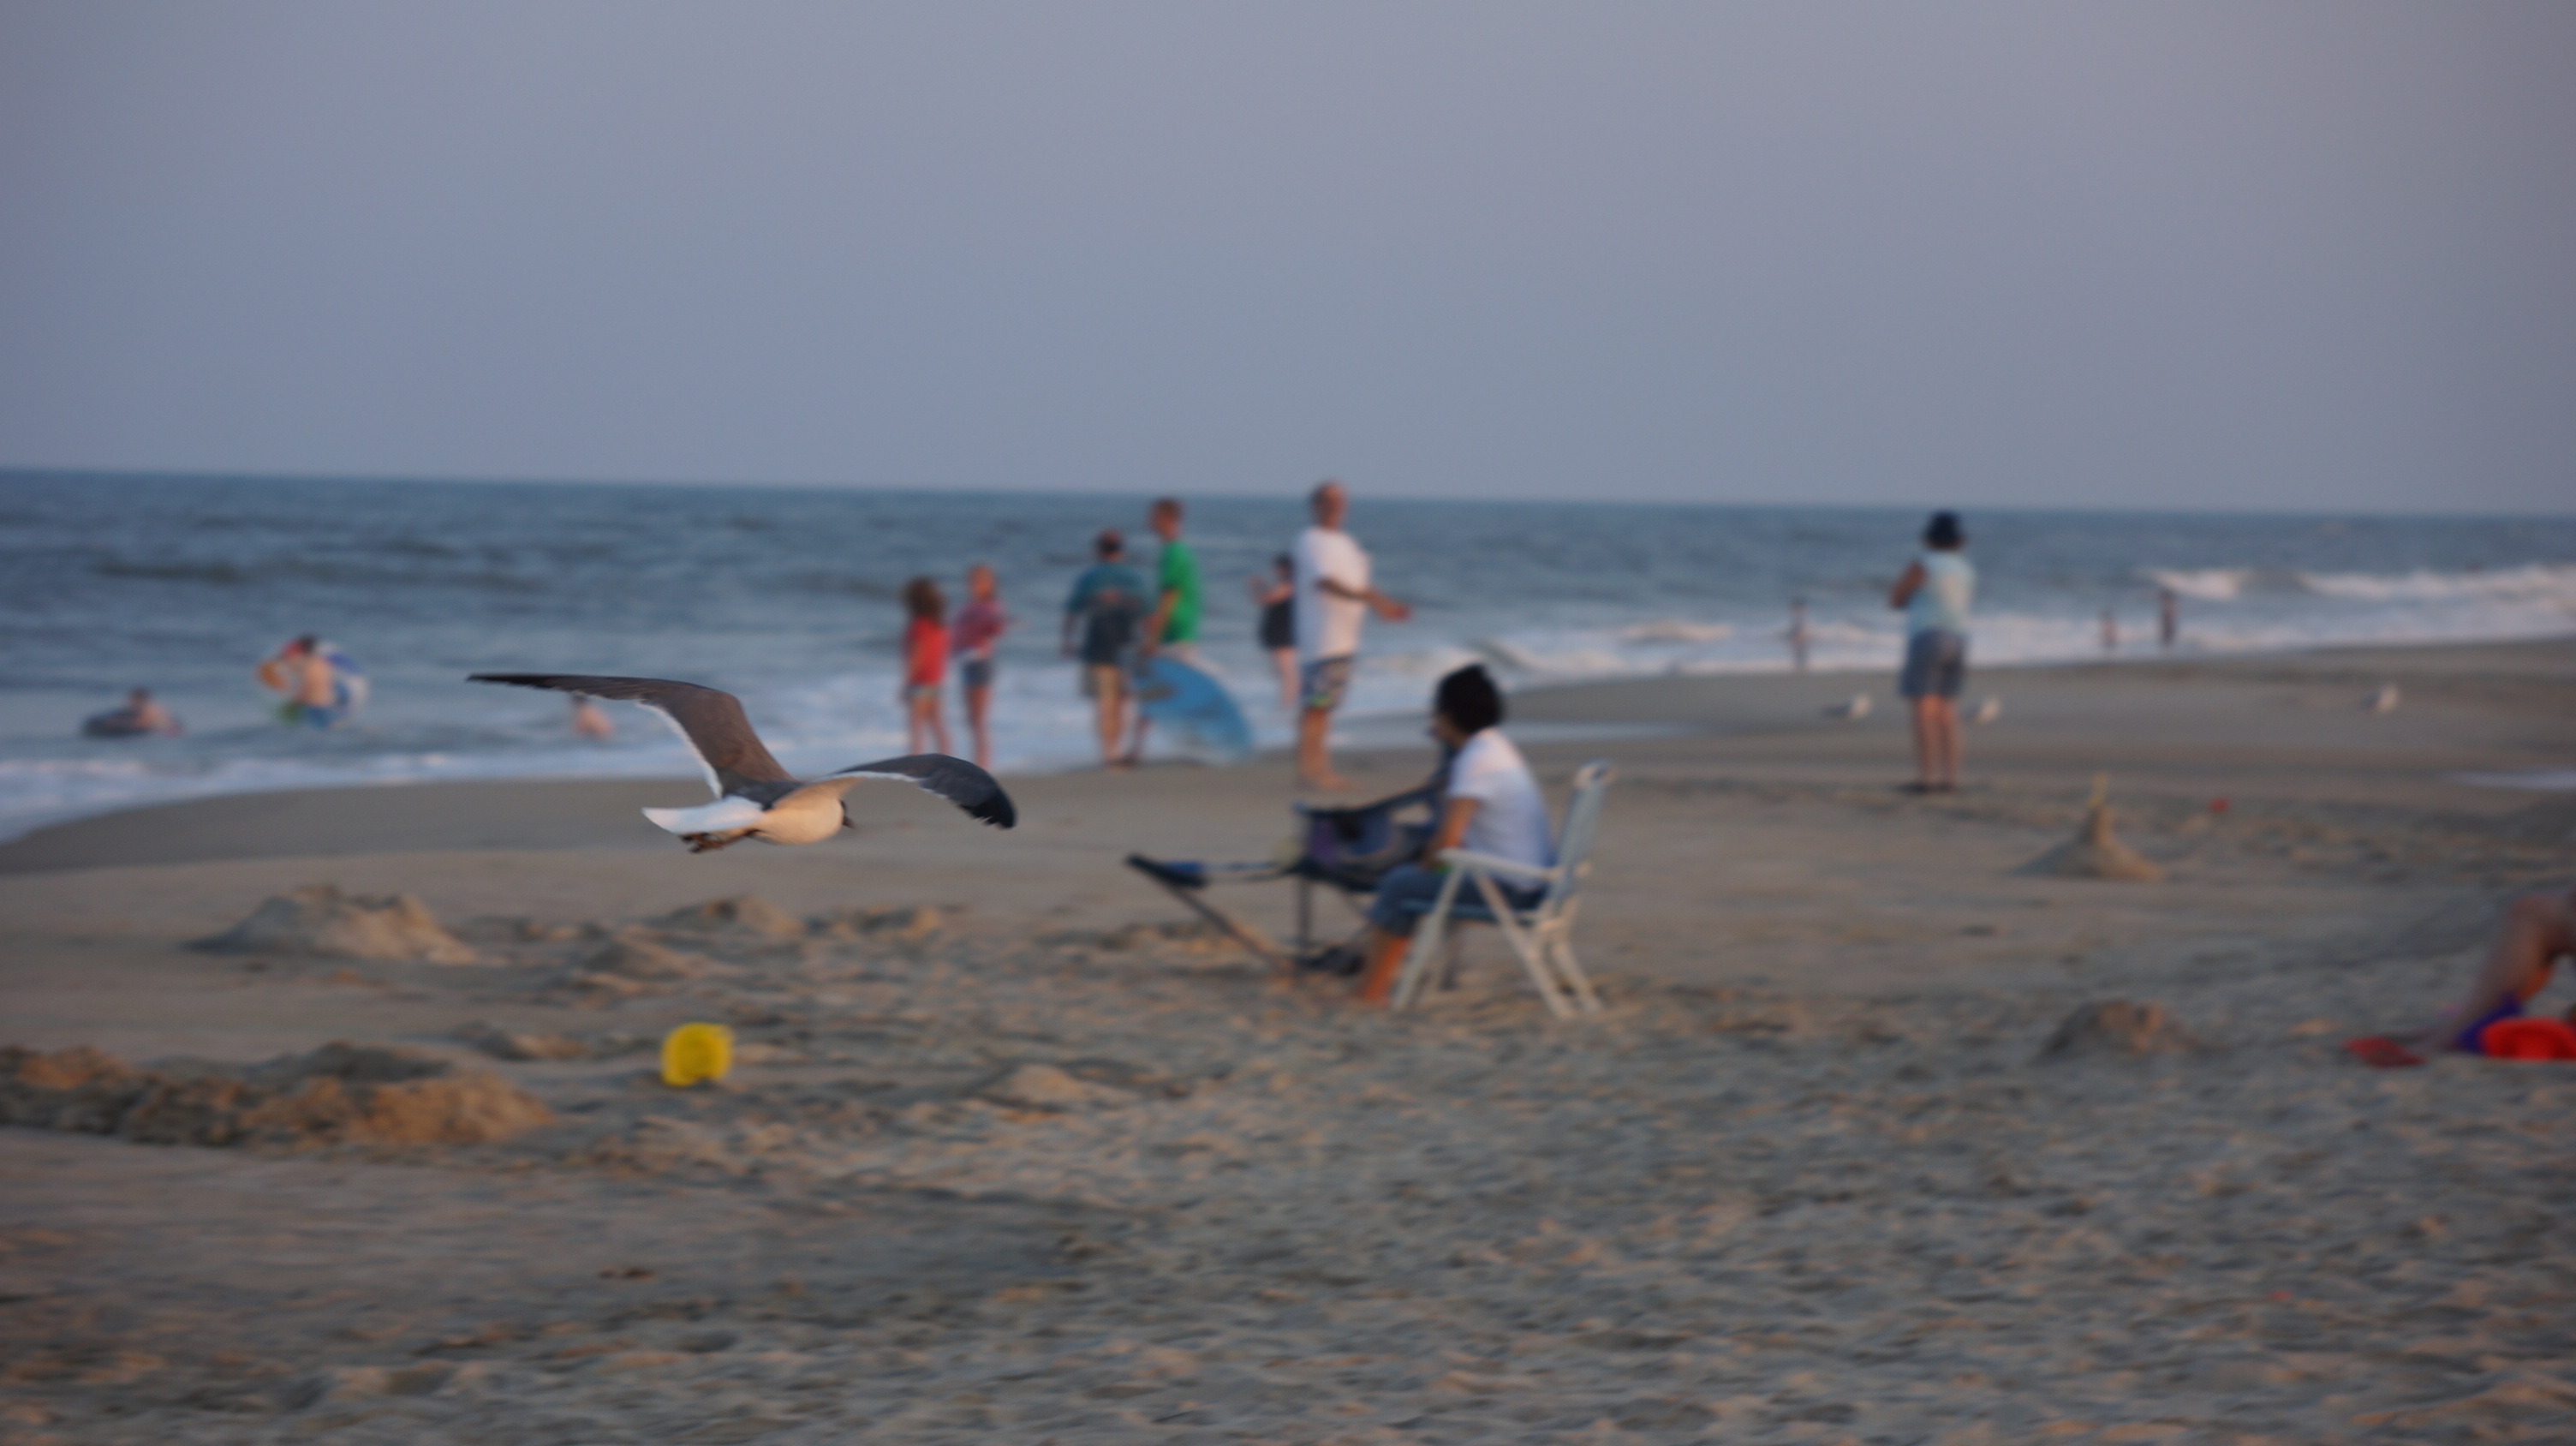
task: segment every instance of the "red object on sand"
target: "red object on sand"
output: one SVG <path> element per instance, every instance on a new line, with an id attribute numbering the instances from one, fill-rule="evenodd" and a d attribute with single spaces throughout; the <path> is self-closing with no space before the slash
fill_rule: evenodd
<path id="1" fill-rule="evenodd" d="M 2226 798 L 2214 798 L 2209 805 L 2211 814 L 2223 814 L 2229 811 L 2230 804 Z"/>
<path id="2" fill-rule="evenodd" d="M 2380 1036 L 2355 1038 L 2345 1042 L 2343 1048 L 2374 1068 L 2384 1069 L 2422 1066 L 2425 1062 L 2424 1058 L 2393 1039 Z"/>
<path id="3" fill-rule="evenodd" d="M 2478 1041 L 2481 1052 L 2495 1058 L 2534 1061 L 2576 1061 L 2576 1027 L 2562 1020 L 2546 1018 L 2514 1018 L 2490 1023 L 2480 1034 Z"/>

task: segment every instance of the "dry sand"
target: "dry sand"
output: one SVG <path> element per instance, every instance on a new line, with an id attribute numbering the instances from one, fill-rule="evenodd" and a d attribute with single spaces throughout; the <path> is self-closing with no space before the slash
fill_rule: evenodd
<path id="1" fill-rule="evenodd" d="M 1489 934 L 1474 935 L 1462 986 L 1409 1015 L 1354 1012 L 1331 983 L 1270 977 L 1116 864 L 1123 853 L 1258 859 L 1287 829 L 1280 765 L 1016 780 L 1024 827 L 997 836 L 901 789 L 870 796 L 879 822 L 830 845 L 688 857 L 631 810 L 693 796 L 683 781 L 438 786 L 213 800 L 83 822 L 0 846 L 2 1045 L 92 1049 L 181 1073 L 355 1043 L 423 1050 L 526 1090 L 553 1121 L 485 1144 L 258 1143 L 207 1149 L 29 1128 L 0 1129 L 0 1439 L 15 1441 L 2560 1441 L 2576 1438 L 2576 1245 L 2568 1237 L 2576 1068 L 2445 1058 L 2420 1071 L 2369 1072 L 2336 1041 L 2417 1017 L 2461 981 L 2500 897 L 2576 874 L 2576 799 L 2466 788 L 2448 774 L 2568 765 L 2576 751 L 2576 644 L 1984 674 L 2005 720 L 1970 733 L 1972 788 L 1949 799 L 1906 799 L 1902 718 L 1828 723 L 1820 709 L 1882 679 L 1655 680 L 1525 697 L 1532 722 L 1681 724 L 1671 736 L 1529 749 L 1551 786 L 1594 754 L 1622 764 L 1578 941 L 1612 1005 L 1604 1018 L 1552 1026 Z M 275 895 L 318 885 L 420 898 L 474 958 L 470 964 L 192 951 Z M 2127 843 L 2169 871 L 2156 885 L 2017 873 L 2072 831 L 2103 768 Z M 743 1061 L 725 1087 L 675 1093 L 654 1078 L 651 1041 L 691 1018 L 731 1024 Z M 2058 1030 L 2083 1005 L 2157 1004 L 2167 1049 L 2124 1054 L 2117 1028 Z M 1230 895 L 1262 927 L 1286 930 L 1286 888 Z M 1411 783 L 1426 755 L 1353 759 L 1372 784 Z M 2357 704 L 2392 679 L 2407 701 L 2384 717 Z M 686 906 L 749 894 L 772 904 L 674 916 Z"/>

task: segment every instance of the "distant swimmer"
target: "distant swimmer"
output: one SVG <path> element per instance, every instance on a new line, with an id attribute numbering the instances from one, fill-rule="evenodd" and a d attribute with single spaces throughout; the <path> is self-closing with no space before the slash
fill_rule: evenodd
<path id="1" fill-rule="evenodd" d="M 177 736 L 185 732 L 182 723 L 145 688 L 132 689 L 125 706 L 93 715 L 82 724 L 82 735 L 94 738 L 125 738 L 151 736 Z"/>
<path id="2" fill-rule="evenodd" d="M 2170 651 L 2175 645 L 2178 637 L 2179 601 L 2177 593 L 2171 587 L 2159 587 L 2159 649 Z"/>
<path id="3" fill-rule="evenodd" d="M 1812 635 L 1807 602 L 1803 597 L 1792 598 L 1790 623 L 1785 635 L 1791 652 L 1794 670 L 1801 673 L 1808 671 Z"/>
<path id="4" fill-rule="evenodd" d="M 571 725 L 576 734 L 584 738 L 605 742 L 614 737 L 615 725 L 590 696 L 575 693 L 571 701 Z"/>
<path id="5" fill-rule="evenodd" d="M 863 779 L 908 782 L 952 803 L 980 822 L 1008 830 L 1017 823 L 1013 802 L 988 772 L 963 760 L 937 754 L 912 755 L 858 765 L 810 780 L 795 779 L 774 759 L 750 725 L 737 699 L 721 691 L 678 681 L 626 677 L 511 673 L 470 675 L 470 681 L 545 689 L 638 703 L 663 715 L 680 730 L 718 794 L 714 802 L 694 808 L 642 810 L 650 821 L 683 840 L 694 854 L 713 851 L 750 837 L 783 846 L 819 842 L 850 826 L 844 796 Z"/>
<path id="6" fill-rule="evenodd" d="M 328 729 L 347 718 L 364 700 L 364 678 L 346 653 L 308 633 L 289 642 L 259 667 L 258 676 L 263 685 L 286 696 L 276 711 L 281 722 Z"/>

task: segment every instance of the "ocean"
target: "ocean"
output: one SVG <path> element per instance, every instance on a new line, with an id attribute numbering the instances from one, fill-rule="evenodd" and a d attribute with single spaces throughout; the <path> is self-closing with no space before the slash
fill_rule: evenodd
<path id="1" fill-rule="evenodd" d="M 955 601 L 970 562 L 994 564 L 1017 628 L 1003 641 L 995 707 L 997 765 L 1006 773 L 1079 765 L 1092 757 L 1087 708 L 1057 647 L 1061 602 L 1100 527 L 1119 526 L 1150 562 L 1143 497 L 804 488 L 69 475 L 19 471 L 0 479 L 0 838 L 69 817 L 217 792 L 458 778 L 694 773 L 677 739 L 646 713 L 613 705 L 620 732 L 606 744 L 575 739 L 559 698 L 463 683 L 467 671 L 567 671 L 685 678 L 734 691 L 789 768 L 818 771 L 900 751 L 898 591 L 916 573 L 936 576 Z M 1380 586 L 1416 606 L 1409 624 L 1371 623 L 1346 728 L 1398 737 L 1441 671 L 1481 659 L 1509 686 L 1636 675 L 1783 671 L 1790 599 L 1808 601 L 1815 667 L 1893 670 L 1902 631 L 1883 594 L 1912 553 L 1924 510 L 1372 499 L 1361 482 L 1350 527 L 1374 555 Z M 2157 588 L 2182 597 L 2181 650 L 2212 655 L 2345 644 L 2547 637 L 2576 633 L 2576 519 L 2280 516 L 1972 509 L 1965 517 L 1981 579 L 1971 655 L 1977 667 L 2100 659 L 2100 614 L 2115 611 L 2125 657 L 2154 657 Z M 1188 530 L 1208 583 L 1204 654 L 1269 745 L 1289 738 L 1245 585 L 1304 523 L 1300 491 L 1272 497 L 1192 499 Z M 354 722 L 326 732 L 279 726 L 252 670 L 287 637 L 318 632 L 363 664 L 373 697 Z M 84 740 L 78 725 L 138 685 L 151 687 L 188 725 L 179 739 Z"/>

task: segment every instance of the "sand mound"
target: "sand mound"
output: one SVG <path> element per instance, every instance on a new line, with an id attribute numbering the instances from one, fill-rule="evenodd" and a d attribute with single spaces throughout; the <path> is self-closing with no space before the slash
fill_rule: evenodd
<path id="1" fill-rule="evenodd" d="M 806 927 L 800 920 L 754 894 L 714 900 L 680 909 L 646 922 L 655 929 L 709 933 L 743 932 L 781 939 L 803 936 Z"/>
<path id="2" fill-rule="evenodd" d="M 2026 875 L 2091 878 L 2151 882 L 2165 879 L 2165 870 L 2120 842 L 2112 833 L 2112 813 L 2107 803 L 2096 801 L 2088 811 L 2086 820 L 2076 837 L 2052 849 L 2016 871 Z"/>
<path id="3" fill-rule="evenodd" d="M 702 978 L 718 968 L 714 961 L 701 955 L 673 949 L 644 933 L 625 930 L 581 961 L 581 967 L 591 973 L 614 975 L 624 979 L 655 982 Z"/>
<path id="4" fill-rule="evenodd" d="M 1189 953 L 1229 952 L 1242 947 L 1221 930 L 1208 923 L 1196 920 L 1140 921 L 1109 930 L 1058 930 L 1039 936 L 1038 942 L 1059 947 L 1087 948 L 1110 952 L 1152 952 L 1173 951 Z"/>
<path id="5" fill-rule="evenodd" d="M 0 1123 L 85 1133 L 110 1133 L 145 1087 L 145 1077 L 103 1052 L 84 1046 L 48 1055 L 17 1047 L 0 1048 Z"/>
<path id="6" fill-rule="evenodd" d="M 455 1029 L 453 1037 L 495 1058 L 514 1061 L 532 1061 L 582 1059 L 624 1052 L 631 1045 L 614 1039 L 586 1038 L 568 1034 L 509 1031 L 487 1022 L 476 1021 Z"/>
<path id="7" fill-rule="evenodd" d="M 2160 1006 L 2151 1002 L 2105 1001 L 2080 1006 L 2063 1021 L 2038 1054 L 2041 1060 L 2107 1056 L 2124 1057 L 2194 1053 L 2206 1048 Z"/>
<path id="8" fill-rule="evenodd" d="M 1021 1064 L 976 1090 L 977 1095 L 992 1102 L 1019 1108 L 1061 1111 L 1135 1102 L 1133 1096 L 1122 1090 L 1087 1082 L 1057 1067 L 1043 1064 Z"/>
<path id="9" fill-rule="evenodd" d="M 332 884 L 320 884 L 270 898 L 230 931 L 195 942 L 193 947 L 215 952 L 462 964 L 476 963 L 480 955 L 441 926 L 421 900 L 409 894 L 372 897 L 344 893 Z"/>
<path id="10" fill-rule="evenodd" d="M 549 1112 L 532 1097 L 488 1072 L 461 1072 L 436 1057 L 391 1048 L 334 1043 L 304 1055 L 287 1056 L 244 1070 L 145 1071 L 132 1069 L 94 1049 L 80 1048 L 48 1055 L 18 1048 L 0 1049 L 0 1122 L 122 1137 L 140 1142 L 221 1146 L 253 1141 L 289 1145 L 345 1141 L 390 1144 L 469 1144 L 501 1139 L 552 1121 Z"/>
<path id="11" fill-rule="evenodd" d="M 852 939 L 864 936 L 889 936 L 904 940 L 920 940 L 947 928 L 959 907 L 897 906 L 854 908 L 816 916 L 808 922 L 812 933 L 819 937 Z"/>

